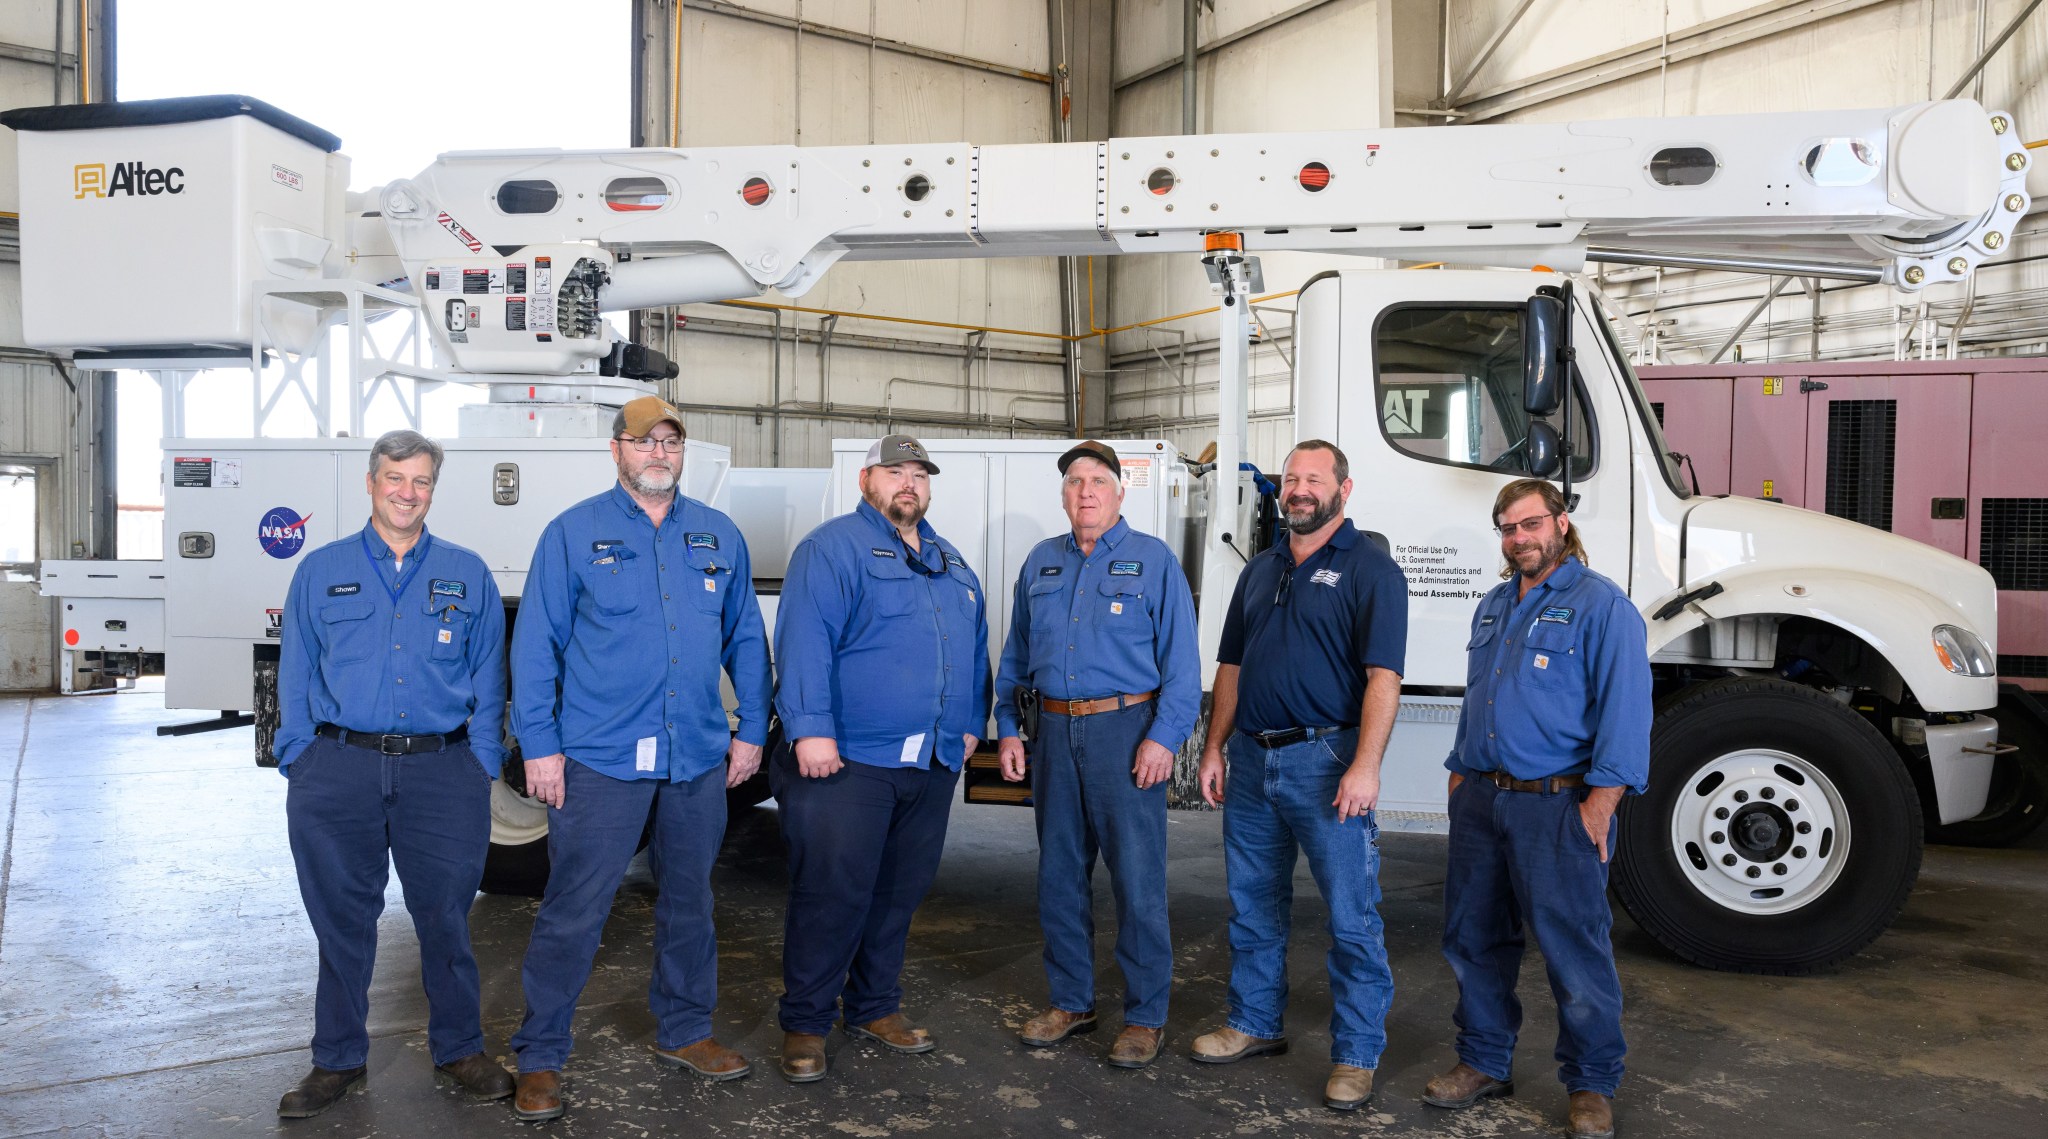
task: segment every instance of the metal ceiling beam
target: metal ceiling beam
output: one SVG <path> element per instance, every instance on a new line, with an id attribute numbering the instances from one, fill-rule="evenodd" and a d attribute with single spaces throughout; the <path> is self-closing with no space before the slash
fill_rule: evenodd
<path id="1" fill-rule="evenodd" d="M 891 39 L 871 36 L 864 33 L 768 13 L 719 0 L 679 0 L 685 9 L 761 24 L 897 54 L 908 55 L 966 68 L 1049 85 L 1053 82 L 1051 75 L 1013 66 Z"/>
<path id="2" fill-rule="evenodd" d="M 2041 4 L 2043 0 L 2030 0 L 2022 10 L 2016 14 L 2006 27 L 1954 84 L 1942 98 L 1955 99 L 2017 31 L 2021 25 Z"/>
<path id="3" fill-rule="evenodd" d="M 1443 98 L 1442 102 L 1445 107 L 1452 107 L 1476 77 L 1482 68 L 1521 19 L 1533 5 L 1534 0 L 1522 0 L 1485 43 L 1462 75 Z"/>
<path id="4" fill-rule="evenodd" d="M 1775 279 L 1773 287 L 1749 312 L 1736 326 L 1718 348 L 1712 353 L 1707 362 L 1711 364 L 1718 363 L 1739 340 L 1758 316 L 1762 314 L 1796 277 L 1780 277 Z"/>
<path id="5" fill-rule="evenodd" d="M 1321 7 L 1332 0 L 1306 0 L 1229 34 L 1218 37 L 1199 47 L 1198 55 L 1207 55 Z M 1116 80 L 1115 86 L 1118 91 L 1182 66 L 1182 55 L 1176 54 L 1133 74 Z"/>

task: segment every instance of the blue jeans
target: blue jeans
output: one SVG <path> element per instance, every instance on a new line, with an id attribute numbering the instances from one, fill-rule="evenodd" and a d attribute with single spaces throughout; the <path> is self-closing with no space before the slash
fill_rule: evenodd
<path id="1" fill-rule="evenodd" d="M 685 1047 L 710 1037 L 717 996 L 717 949 L 709 875 L 726 827 L 725 767 L 721 765 L 692 780 L 674 783 L 665 778 L 619 781 L 571 759 L 565 765 L 563 807 L 549 809 L 550 875 L 520 974 L 527 1006 L 524 1021 L 511 1042 L 521 1072 L 561 1070 L 571 1050 L 574 1009 L 588 979 L 612 902 L 652 815 L 650 866 L 658 890 L 649 1004 L 657 1023 L 656 1046 L 667 1050 Z"/>
<path id="2" fill-rule="evenodd" d="M 790 878 L 783 949 L 784 992 L 778 1011 L 783 1031 L 827 1035 L 837 1008 L 848 1024 L 865 1024 L 899 1011 L 902 994 L 900 983 L 911 919 L 933 881 L 942 854 L 957 773 L 934 759 L 928 769 L 883 767 L 848 761 L 833 775 L 813 780 L 799 774 L 792 747 L 783 747 L 770 765 L 771 786 L 779 805 Z"/>
<path id="3" fill-rule="evenodd" d="M 1509 1079 L 1522 1011 L 1515 991 L 1527 930 L 1534 934 L 1543 951 L 1551 990 L 1560 1011 L 1555 1055 L 1566 1090 L 1614 1095 L 1623 1072 L 1622 996 L 1610 938 L 1612 915 L 1606 896 L 1607 870 L 1576 809 L 1585 795 L 1576 787 L 1550 794 L 1504 791 L 1489 781 L 1467 777 L 1449 799 L 1450 834 L 1442 949 L 1459 983 L 1457 1054 L 1466 1064 L 1495 1079 Z M 1607 849 L 1612 858 L 1619 827 L 1610 820 Z"/>
<path id="4" fill-rule="evenodd" d="M 482 1051 L 479 974 L 470 946 L 468 918 L 481 878 L 489 843 L 491 779 L 464 742 L 437 752 L 392 757 L 318 736 L 290 766 L 286 808 L 289 838 L 302 898 L 320 948 L 312 1058 L 321 1069 L 346 1070 L 366 1064 L 368 995 L 390 867 L 395 864 L 419 943 L 423 984 L 429 1007 L 428 1043 L 435 1064 L 448 1063 Z"/>
<path id="5" fill-rule="evenodd" d="M 1149 702 L 1120 710 L 1081 717 L 1044 713 L 1030 766 L 1039 849 L 1038 884 L 1039 917 L 1045 938 L 1044 962 L 1053 1006 L 1075 1013 L 1094 1009 L 1094 942 L 1092 872 L 1099 852 L 1110 873 L 1118 924 L 1115 954 L 1125 983 L 1124 1024 L 1158 1029 L 1166 1023 L 1173 964 L 1167 907 L 1166 782 L 1139 791 L 1132 771 L 1137 750 L 1151 726 L 1155 706 Z"/>
<path id="6" fill-rule="evenodd" d="M 1340 824 L 1334 805 L 1338 785 L 1352 758 L 1358 731 L 1351 729 L 1270 750 L 1240 731 L 1230 739 L 1223 831 L 1228 889 L 1233 909 L 1229 929 L 1233 958 L 1228 1000 L 1229 1026 L 1252 1037 L 1281 1038 L 1288 992 L 1286 962 L 1297 851 L 1305 856 L 1326 906 L 1331 947 L 1326 960 L 1333 994 L 1331 1062 L 1373 1070 L 1385 1045 L 1385 1020 L 1394 992 L 1379 914 L 1377 825 L 1374 813 Z"/>

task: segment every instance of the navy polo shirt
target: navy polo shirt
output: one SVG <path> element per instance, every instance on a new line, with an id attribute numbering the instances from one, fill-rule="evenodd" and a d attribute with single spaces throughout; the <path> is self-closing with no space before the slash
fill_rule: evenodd
<path id="1" fill-rule="evenodd" d="M 1490 590 L 1474 613 L 1468 652 L 1468 678 L 1463 711 L 1446 768 L 1465 775 L 1500 770 L 1517 779 L 1534 780 L 1558 774 L 1585 774 L 1588 785 L 1625 787 L 1640 794 L 1646 787 L 1653 703 L 1645 621 L 1620 586 L 1569 557 L 1522 598 L 1516 576 Z"/>
<path id="2" fill-rule="evenodd" d="M 1390 556 L 1362 537 L 1347 517 L 1328 542 L 1298 566 L 1286 540 L 1254 557 L 1240 576 L 1225 621 L 1217 658 L 1220 664 L 1239 666 L 1237 729 L 1254 734 L 1300 727 L 1350 726 L 1359 722 L 1368 668 L 1385 668 L 1399 675 L 1405 668 L 1408 590 L 1406 576 Z"/>

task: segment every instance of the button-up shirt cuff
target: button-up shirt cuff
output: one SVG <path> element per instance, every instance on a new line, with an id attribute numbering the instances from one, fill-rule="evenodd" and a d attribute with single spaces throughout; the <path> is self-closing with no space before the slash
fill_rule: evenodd
<path id="1" fill-rule="evenodd" d="M 1168 751 L 1177 754 L 1186 738 L 1184 733 L 1177 738 L 1169 732 L 1156 729 L 1147 734 L 1146 739 L 1159 744 Z"/>
<path id="2" fill-rule="evenodd" d="M 809 714 L 783 717 L 783 725 L 786 738 L 793 741 L 805 738 L 819 737 L 836 738 L 837 732 L 836 725 L 832 716 L 824 714 Z"/>
<path id="3" fill-rule="evenodd" d="M 1019 720 L 1014 714 L 1006 714 L 999 712 L 996 717 L 998 738 L 1017 737 L 1021 736 Z"/>
<path id="4" fill-rule="evenodd" d="M 559 731 L 551 724 L 544 728 L 532 731 L 520 738 L 523 759 L 536 759 L 559 754 L 563 751 Z"/>
<path id="5" fill-rule="evenodd" d="M 764 746 L 767 740 L 768 730 L 766 722 L 756 722 L 742 721 L 739 725 L 735 737 L 741 742 L 756 746 Z"/>
<path id="6" fill-rule="evenodd" d="M 1455 754 L 1446 758 L 1444 766 L 1450 772 L 1468 777 L 1482 774 L 1479 770 L 1465 765 Z"/>
<path id="7" fill-rule="evenodd" d="M 1585 775 L 1585 784 L 1592 787 L 1622 787 L 1632 794 L 1642 794 L 1646 789 L 1646 778 L 1633 778 L 1628 774 L 1604 768 L 1596 767 Z"/>

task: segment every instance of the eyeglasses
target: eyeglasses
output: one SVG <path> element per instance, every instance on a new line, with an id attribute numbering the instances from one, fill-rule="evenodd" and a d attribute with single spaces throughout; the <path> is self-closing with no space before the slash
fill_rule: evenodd
<path id="1" fill-rule="evenodd" d="M 925 577 L 939 576 L 943 571 L 933 569 L 923 561 L 918 553 L 911 550 L 907 543 L 899 537 L 899 543 L 902 547 L 905 555 L 905 563 L 914 572 Z"/>
<path id="2" fill-rule="evenodd" d="M 1559 517 L 1559 514 L 1551 513 L 1536 516 L 1522 521 L 1503 524 L 1495 527 L 1496 532 L 1503 538 L 1509 537 L 1517 533 L 1532 535 L 1537 534 L 1545 521 Z"/>
<path id="3" fill-rule="evenodd" d="M 636 438 L 629 436 L 619 436 L 616 441 L 630 445 L 636 451 L 643 453 L 651 453 L 658 447 L 667 453 L 674 454 L 680 453 L 684 448 L 685 440 L 679 436 L 663 438 Z"/>
<path id="4" fill-rule="evenodd" d="M 1291 587 L 1294 575 L 1292 568 L 1284 568 L 1277 584 L 1273 603 L 1276 607 L 1285 606 L 1291 596 Z"/>

